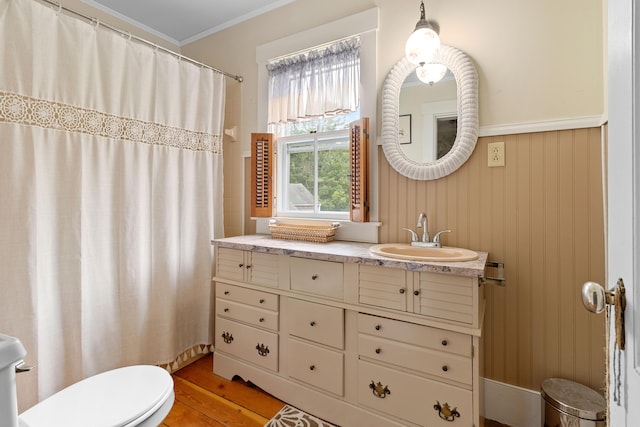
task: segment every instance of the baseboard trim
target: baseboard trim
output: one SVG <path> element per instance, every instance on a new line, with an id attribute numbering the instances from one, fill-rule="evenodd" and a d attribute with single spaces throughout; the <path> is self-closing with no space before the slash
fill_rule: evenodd
<path id="1" fill-rule="evenodd" d="M 539 392 L 499 382 L 482 377 L 481 381 L 483 389 L 482 394 L 484 398 L 484 418 L 496 421 L 514 427 L 540 427 L 542 422 L 541 406 L 541 396 Z"/>

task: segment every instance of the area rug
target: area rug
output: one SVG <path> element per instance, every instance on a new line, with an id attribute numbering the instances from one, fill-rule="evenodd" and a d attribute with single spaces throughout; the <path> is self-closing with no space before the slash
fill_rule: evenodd
<path id="1" fill-rule="evenodd" d="M 312 415 L 306 413 L 290 405 L 285 405 L 274 417 L 265 424 L 265 427 L 338 427 Z"/>

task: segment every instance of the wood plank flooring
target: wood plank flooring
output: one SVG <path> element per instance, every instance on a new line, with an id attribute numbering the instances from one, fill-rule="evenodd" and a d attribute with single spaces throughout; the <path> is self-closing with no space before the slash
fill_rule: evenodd
<path id="1" fill-rule="evenodd" d="M 229 381 L 213 373 L 213 356 L 210 354 L 173 373 L 175 396 L 175 401 L 172 409 L 161 427 L 218 427 L 222 426 L 245 427 L 261 427 L 286 404 L 249 383 L 239 380 Z M 489 420 L 481 420 L 481 427 L 509 427 Z"/>
<path id="2" fill-rule="evenodd" d="M 252 385 L 239 380 L 229 381 L 213 373 L 213 359 L 211 354 L 173 373 L 175 396 L 175 401 L 172 409 L 162 425 L 164 427 L 205 427 L 214 426 L 261 427 L 283 407 L 284 403 Z"/>

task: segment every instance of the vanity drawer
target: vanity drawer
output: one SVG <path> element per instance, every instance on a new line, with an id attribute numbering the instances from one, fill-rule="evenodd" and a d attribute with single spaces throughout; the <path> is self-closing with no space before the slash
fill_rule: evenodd
<path id="1" fill-rule="evenodd" d="M 472 357 L 472 338 L 468 335 L 459 333 L 401 321 L 359 313 L 358 316 L 358 332 L 420 346 L 452 354 L 456 354 L 467 357 Z"/>
<path id="2" fill-rule="evenodd" d="M 216 317 L 216 325 L 215 350 L 226 353 L 270 370 L 277 372 L 278 368 L 278 334 L 248 326 L 219 317 Z"/>
<path id="3" fill-rule="evenodd" d="M 344 310 L 341 308 L 289 298 L 287 301 L 288 307 L 288 323 L 290 334 L 305 339 L 340 349 L 344 349 Z"/>
<path id="4" fill-rule="evenodd" d="M 384 412 L 423 426 L 451 426 L 451 421 L 455 421 L 455 425 L 471 427 L 474 423 L 473 400 L 471 391 L 392 369 L 372 363 L 360 360 L 358 364 L 358 403 L 378 411 Z M 452 415 L 446 408 L 455 409 L 458 416 Z M 440 407 L 439 411 L 436 406 Z"/>
<path id="5" fill-rule="evenodd" d="M 277 311 L 279 306 L 278 301 L 278 295 L 265 292 L 217 282 L 216 291 L 216 297 L 238 302 L 265 309 L 275 311 Z"/>
<path id="6" fill-rule="evenodd" d="M 290 338 L 288 341 L 288 372 L 289 376 L 322 389 L 339 396 L 344 395 L 343 380 L 344 364 L 343 360 L 344 356 L 341 352 L 336 351 L 303 342 Z"/>
<path id="7" fill-rule="evenodd" d="M 366 357 L 378 361 L 392 364 L 448 380 L 471 386 L 472 382 L 472 359 L 470 358 L 395 341 L 376 337 L 364 334 L 358 334 L 358 354 L 362 357 Z"/>
<path id="8" fill-rule="evenodd" d="M 358 277 L 358 293 L 359 303 L 403 311 L 407 311 L 408 303 L 408 297 L 406 272 L 402 270 L 383 267 L 360 265 Z"/>
<path id="9" fill-rule="evenodd" d="M 338 262 L 299 258 L 292 257 L 290 261 L 290 267 L 291 289 L 332 298 L 343 299 L 344 290 L 343 287 L 343 264 Z"/>
<path id="10" fill-rule="evenodd" d="M 220 298 L 216 298 L 216 311 L 217 315 L 274 331 L 278 331 L 278 312 L 263 309 L 227 300 Z"/>

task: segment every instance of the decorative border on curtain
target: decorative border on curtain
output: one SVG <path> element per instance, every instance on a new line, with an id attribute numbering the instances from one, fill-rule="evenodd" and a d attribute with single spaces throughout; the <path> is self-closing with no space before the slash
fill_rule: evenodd
<path id="1" fill-rule="evenodd" d="M 0 122 L 9 122 L 46 128 L 86 134 L 134 142 L 188 149 L 195 151 L 209 151 L 215 154 L 222 154 L 221 136 L 203 132 L 197 132 L 150 122 L 108 114 L 97 111 L 60 103 L 0 91 Z"/>
<path id="2" fill-rule="evenodd" d="M 174 372 L 209 353 L 214 353 L 214 346 L 210 344 L 198 344 L 186 350 L 177 356 L 174 361 L 169 362 L 159 363 L 158 366 L 166 370 L 170 373 Z"/>

